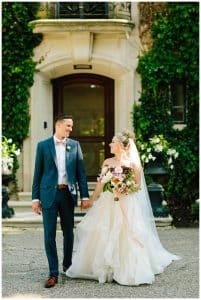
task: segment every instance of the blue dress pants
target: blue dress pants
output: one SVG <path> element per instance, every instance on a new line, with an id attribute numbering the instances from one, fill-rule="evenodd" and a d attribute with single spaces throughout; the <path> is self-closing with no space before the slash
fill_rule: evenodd
<path id="1" fill-rule="evenodd" d="M 49 266 L 49 276 L 58 276 L 59 272 L 58 263 L 58 257 L 56 243 L 56 234 L 57 220 L 58 214 L 60 217 L 61 228 L 63 233 L 63 264 L 67 269 L 71 265 L 72 261 L 73 241 L 74 237 L 73 233 L 74 223 L 74 201 L 67 187 L 67 189 L 57 190 L 55 200 L 50 208 L 46 209 L 47 208 L 42 208 L 43 219 L 45 248 Z"/>

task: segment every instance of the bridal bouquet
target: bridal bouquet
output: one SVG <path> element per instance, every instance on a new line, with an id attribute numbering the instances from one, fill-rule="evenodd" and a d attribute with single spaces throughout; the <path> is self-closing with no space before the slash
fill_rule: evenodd
<path id="1" fill-rule="evenodd" d="M 102 183 L 104 184 L 103 189 L 103 191 L 108 191 L 115 194 L 119 194 L 126 195 L 132 192 L 136 192 L 140 189 L 138 185 L 135 182 L 135 173 L 133 168 L 123 166 L 114 168 L 107 166 L 102 167 L 102 171 L 97 180 Z M 120 199 L 116 196 L 113 200 L 117 201 Z"/>

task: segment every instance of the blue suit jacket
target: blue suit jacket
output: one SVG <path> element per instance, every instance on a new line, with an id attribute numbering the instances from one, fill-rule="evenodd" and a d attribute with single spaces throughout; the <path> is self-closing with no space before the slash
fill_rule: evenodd
<path id="1" fill-rule="evenodd" d="M 43 208 L 49 208 L 52 204 L 55 198 L 57 188 L 58 180 L 58 174 L 56 153 L 54 141 L 53 137 L 49 138 L 49 139 L 39 142 L 37 146 L 35 165 L 34 175 L 32 189 L 32 199 L 39 199 L 41 202 Z M 87 183 L 86 174 L 83 161 L 83 157 L 79 142 L 68 138 L 67 140 L 67 144 L 70 149 L 66 153 L 66 169 L 69 189 L 72 196 L 75 202 L 77 201 L 77 182 L 78 184 L 81 198 L 89 198 Z"/>

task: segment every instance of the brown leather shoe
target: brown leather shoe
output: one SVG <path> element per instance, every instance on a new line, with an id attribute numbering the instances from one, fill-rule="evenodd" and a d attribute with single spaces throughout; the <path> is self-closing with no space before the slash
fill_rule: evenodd
<path id="1" fill-rule="evenodd" d="M 54 276 L 50 276 L 45 283 L 45 288 L 50 288 L 56 286 L 54 285 L 58 283 L 58 277 Z"/>

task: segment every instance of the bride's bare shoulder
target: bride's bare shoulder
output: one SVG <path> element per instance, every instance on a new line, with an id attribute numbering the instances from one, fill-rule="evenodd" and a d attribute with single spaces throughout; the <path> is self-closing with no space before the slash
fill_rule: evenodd
<path id="1" fill-rule="evenodd" d="M 113 165 L 113 158 L 109 158 L 105 159 L 105 161 L 103 162 L 103 166 L 110 165 L 110 166 Z"/>
<path id="2" fill-rule="evenodd" d="M 138 164 L 134 162 L 131 162 L 130 165 L 131 168 L 140 170 L 141 168 L 142 167 Z"/>

